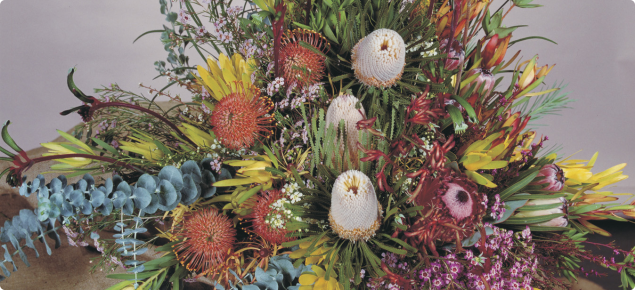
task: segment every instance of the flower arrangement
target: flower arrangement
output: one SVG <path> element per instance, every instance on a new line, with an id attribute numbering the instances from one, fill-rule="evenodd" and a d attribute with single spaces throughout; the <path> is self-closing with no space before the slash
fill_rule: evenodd
<path id="1" fill-rule="evenodd" d="M 71 134 L 59 132 L 67 141 L 42 144 L 50 152 L 32 159 L 10 138 L 8 120 L 1 129 L 3 160 L 13 164 L 0 174 L 24 196 L 37 195 L 38 207 L 33 211 L 25 209 L 0 229 L 2 280 L 17 270 L 16 256 L 29 266 L 25 253 L 39 239 L 51 255 L 50 238 L 57 249 L 62 243 L 58 231 L 63 229 L 70 244 L 88 246 L 90 241 L 102 255 L 97 267 L 124 267 L 128 273 L 111 276 L 122 281 L 108 289 L 180 289 L 185 281 L 199 279 L 221 289 L 559 289 L 586 273 L 578 264 L 586 260 L 620 273 L 624 290 L 635 287 L 634 251 L 585 241 L 588 234 L 609 234 L 591 221 L 607 219 L 626 222 L 622 215 L 634 217 L 635 205 L 614 203 L 617 195 L 604 188 L 624 179 L 622 163 L 599 173 L 594 169 L 597 153 L 588 160 L 564 158 L 546 146 L 547 138 L 530 129 L 534 120 L 565 107 L 570 100 L 558 87 L 538 89 L 554 66 L 539 66 L 537 56 L 522 60 L 519 52 L 508 58 L 507 51 L 513 44 L 530 39 L 513 39 L 515 28 L 502 25 L 506 15 L 513 9 L 539 7 L 530 0 L 514 0 L 496 10 L 488 0 L 314 0 L 257 0 L 238 7 L 229 0 L 158 1 L 169 24 L 159 31 L 169 58 L 156 63 L 157 71 L 170 82 L 167 87 L 179 86 L 191 94 L 191 103 L 156 88 L 147 87 L 156 98 L 147 98 L 113 85 L 94 90 L 97 96 L 86 95 L 74 82 L 75 68 L 68 70 L 67 87 L 81 104 L 60 114 L 79 113 L 84 123 Z M 41 174 L 30 180 L 26 175 L 33 164 L 53 160 L 59 161 L 51 168 L 64 174 L 47 182 Z M 611 248 L 623 261 L 593 255 L 588 245 Z M 170 99 L 173 106 L 167 109 L 154 102 L 159 95 Z M 149 261 L 141 260 L 150 248 L 158 254 Z"/>

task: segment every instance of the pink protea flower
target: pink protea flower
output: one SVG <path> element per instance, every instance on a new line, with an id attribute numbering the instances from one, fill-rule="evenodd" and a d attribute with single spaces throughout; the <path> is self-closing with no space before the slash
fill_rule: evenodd
<path id="1" fill-rule="evenodd" d="M 187 216 L 183 222 L 178 224 L 176 233 L 173 240 L 181 241 L 173 246 L 173 250 L 181 264 L 186 267 L 188 271 L 195 271 L 199 273 L 204 273 L 208 272 L 218 265 L 222 263 L 230 250 L 232 249 L 236 239 L 236 231 L 232 222 L 229 218 L 213 208 L 207 208 L 202 210 L 196 211 Z"/>
<path id="2" fill-rule="evenodd" d="M 549 185 L 543 189 L 547 191 L 558 192 L 562 190 L 564 186 L 565 180 L 564 172 L 558 165 L 554 164 L 549 164 L 542 167 L 537 176 L 538 177 L 545 177 L 538 181 L 530 183 L 533 185 L 538 185 L 547 183 Z"/>
<path id="3" fill-rule="evenodd" d="M 483 95 L 487 96 L 491 93 L 494 88 L 494 85 L 496 80 L 494 76 L 488 70 L 480 68 L 476 68 L 469 71 L 464 75 L 463 79 L 466 79 L 470 77 L 475 74 L 479 74 L 476 79 L 466 85 L 465 87 L 461 88 L 460 94 L 463 95 L 468 92 L 468 91 L 472 86 L 476 86 L 472 94 L 477 94 L 479 89 L 484 83 L 483 91 Z"/>
<path id="4" fill-rule="evenodd" d="M 440 42 L 440 48 L 441 53 L 448 53 L 444 68 L 447 70 L 455 70 L 464 63 L 465 53 L 461 47 L 460 43 L 458 41 L 454 40 L 448 51 L 447 49 L 448 41 L 449 40 L 445 39 Z"/>

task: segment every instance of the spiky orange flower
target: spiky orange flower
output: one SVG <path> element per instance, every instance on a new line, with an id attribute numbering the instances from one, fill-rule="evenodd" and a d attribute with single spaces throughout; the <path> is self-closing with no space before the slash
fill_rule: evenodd
<path id="1" fill-rule="evenodd" d="M 270 128 L 273 122 L 273 117 L 267 115 L 273 107 L 273 103 L 269 98 L 260 95 L 260 91 L 253 87 L 248 88 L 253 93 L 253 98 L 249 99 L 245 89 L 241 83 L 235 83 L 227 86 L 229 87 L 234 86 L 231 93 L 220 100 L 213 111 L 210 122 L 214 127 L 212 130 L 223 146 L 235 150 L 239 150 L 243 148 L 250 148 L 258 137 L 269 137 L 272 133 Z"/>
<path id="2" fill-rule="evenodd" d="M 177 230 L 173 240 L 179 240 L 180 242 L 172 246 L 173 250 L 181 264 L 186 267 L 188 271 L 195 271 L 199 273 L 206 273 L 212 271 L 214 267 L 222 263 L 235 242 L 236 236 L 236 231 L 231 220 L 216 209 L 212 208 L 208 208 L 193 212 L 185 218 L 184 222 L 177 225 Z"/>
<path id="3" fill-rule="evenodd" d="M 308 86 L 317 83 L 324 75 L 325 64 L 324 66 L 325 57 L 316 53 L 308 48 L 301 46 L 300 41 L 304 42 L 325 54 L 329 50 L 329 45 L 325 38 L 317 32 L 303 29 L 296 29 L 291 31 L 286 32 L 281 42 L 282 46 L 281 51 L 281 62 L 285 81 L 290 85 L 294 84 L 300 87 Z"/>
<path id="4" fill-rule="evenodd" d="M 252 224 L 252 230 L 266 241 L 275 245 L 279 245 L 285 242 L 295 240 L 293 237 L 284 237 L 288 232 L 285 227 L 275 227 L 268 223 L 267 222 L 268 215 L 276 214 L 271 206 L 272 204 L 285 196 L 281 190 L 271 189 L 259 194 L 257 202 L 252 212 L 248 217 Z M 283 212 L 280 216 L 284 216 Z"/>

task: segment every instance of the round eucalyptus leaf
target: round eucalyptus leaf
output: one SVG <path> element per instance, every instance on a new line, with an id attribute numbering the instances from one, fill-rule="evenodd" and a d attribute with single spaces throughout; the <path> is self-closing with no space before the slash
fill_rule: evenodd
<path id="1" fill-rule="evenodd" d="M 95 209 L 98 211 L 103 215 L 106 216 L 110 215 L 113 209 L 113 204 L 111 200 L 107 198 L 103 200 L 104 201 L 102 205 Z"/>
<path id="2" fill-rule="evenodd" d="M 166 167 L 162 168 L 158 175 L 159 179 L 166 180 L 171 183 L 174 187 L 176 191 L 180 191 L 183 187 L 183 177 L 181 173 L 176 167 L 172 166 L 164 166 Z"/>
<path id="3" fill-rule="evenodd" d="M 132 215 L 134 210 L 134 204 L 132 200 L 132 199 L 127 198 L 129 199 L 126 199 L 124 204 L 122 208 L 122 212 L 126 215 Z"/>
<path id="4" fill-rule="evenodd" d="M 210 157 L 207 157 L 205 158 L 199 162 L 199 166 L 204 170 L 212 170 L 211 163 L 214 159 Z"/>
<path id="5" fill-rule="evenodd" d="M 216 187 L 212 186 L 213 183 L 216 182 L 216 179 L 212 172 L 208 170 L 203 170 L 202 177 L 201 187 L 202 191 L 202 197 L 205 198 L 209 198 L 213 196 L 216 192 Z"/>
<path id="6" fill-rule="evenodd" d="M 124 181 L 123 180 L 119 175 L 114 175 L 112 179 L 113 183 L 113 188 L 117 188 L 120 183 Z"/>
<path id="7" fill-rule="evenodd" d="M 82 190 L 80 191 L 85 192 L 87 190 L 88 186 L 88 184 L 86 180 L 82 179 L 78 181 L 76 185 L 77 185 L 77 189 Z"/>
<path id="8" fill-rule="evenodd" d="M 184 186 L 182 190 L 181 191 L 182 197 L 183 195 L 182 202 L 183 204 L 187 205 L 191 204 L 197 200 L 200 196 L 200 192 L 198 191 L 195 183 L 191 175 L 189 174 L 185 174 L 183 180 Z"/>
<path id="9" fill-rule="evenodd" d="M 146 268 L 142 265 L 141 265 L 139 266 L 138 266 L 134 268 L 128 269 L 128 272 L 133 273 L 139 273 L 144 271 L 145 269 Z M 146 249 L 147 252 L 147 248 L 143 248 Z M 138 250 L 137 252 L 139 252 Z"/>
<path id="10" fill-rule="evenodd" d="M 49 219 L 49 213 L 51 209 L 51 206 L 50 202 L 46 201 L 42 202 L 40 202 L 39 201 L 37 210 L 38 214 L 38 219 L 41 221 L 45 221 Z"/>
<path id="11" fill-rule="evenodd" d="M 154 179 L 148 174 L 142 174 L 144 175 L 140 176 L 136 184 L 137 187 L 146 189 L 149 193 L 154 193 L 156 189 L 156 183 Z"/>
<path id="12" fill-rule="evenodd" d="M 177 193 L 175 189 L 172 185 L 171 183 L 166 180 L 161 180 L 158 187 L 159 187 L 158 194 L 157 192 L 158 200 L 159 204 L 166 206 L 175 202 L 177 197 Z"/>
<path id="13" fill-rule="evenodd" d="M 73 216 L 74 214 L 72 205 L 67 201 L 64 201 L 61 206 L 61 212 L 62 216 L 67 217 Z"/>
<path id="14" fill-rule="evenodd" d="M 147 246 L 146 248 L 142 248 L 138 249 L 135 251 L 129 251 L 126 253 L 121 254 L 121 256 L 128 256 L 141 255 L 145 253 L 148 249 Z M 139 266 L 142 267 L 143 267 L 143 265 Z"/>
<path id="15" fill-rule="evenodd" d="M 69 199 L 70 195 L 70 193 L 74 190 L 73 186 L 69 185 L 66 185 L 64 188 L 63 194 L 65 198 L 65 199 Z"/>
<path id="16" fill-rule="evenodd" d="M 112 194 L 113 188 L 113 183 L 112 179 L 108 178 L 105 182 L 105 194 L 108 196 L 111 192 Z"/>
<path id="17" fill-rule="evenodd" d="M 150 194 L 151 198 L 151 200 L 150 204 L 143 209 L 143 212 L 150 214 L 154 214 L 157 210 L 159 206 L 159 198 L 154 194 Z"/>
<path id="18" fill-rule="evenodd" d="M 82 191 L 78 190 L 73 190 L 69 195 L 69 202 L 74 206 L 78 207 L 82 206 L 83 202 L 85 199 L 84 194 Z"/>
<path id="19" fill-rule="evenodd" d="M 112 203 L 115 209 L 118 209 L 122 207 L 128 199 L 129 195 L 122 191 L 117 191 L 113 194 Z"/>
<path id="20" fill-rule="evenodd" d="M 51 203 L 57 205 L 57 206 L 61 206 L 64 201 L 65 201 L 64 198 L 63 194 L 60 192 L 56 193 L 54 193 L 49 199 Z"/>
<path id="21" fill-rule="evenodd" d="M 61 192 L 62 188 L 62 182 L 57 178 L 53 178 L 55 179 L 52 179 L 49 185 L 50 190 L 52 194 L 57 194 L 55 193 Z"/>
<path id="22" fill-rule="evenodd" d="M 22 184 L 19 189 L 19 194 L 22 196 L 30 197 L 29 185 L 26 183 L 22 183 Z"/>
<path id="23" fill-rule="evenodd" d="M 125 193 L 129 196 L 132 194 L 132 190 L 128 183 L 124 181 L 121 181 L 117 186 L 117 191 L 121 191 Z"/>
<path id="24" fill-rule="evenodd" d="M 135 207 L 140 209 L 144 209 L 151 203 L 152 199 L 151 195 L 150 194 L 145 188 L 137 187 L 134 189 L 134 193 L 131 197 L 134 201 Z"/>
<path id="25" fill-rule="evenodd" d="M 62 175 L 60 175 L 56 178 L 62 182 L 62 188 L 65 188 L 68 184 L 68 182 L 66 176 Z"/>
<path id="26" fill-rule="evenodd" d="M 81 205 L 82 213 L 85 215 L 89 215 L 91 214 L 93 210 L 93 206 L 91 204 L 89 200 L 84 200 L 82 206 Z"/>
<path id="27" fill-rule="evenodd" d="M 38 188 L 39 190 L 40 184 L 40 179 L 36 179 L 38 178 L 34 179 L 30 185 L 30 192 L 28 193 L 34 193 Z"/>
<path id="28" fill-rule="evenodd" d="M 100 237 L 100 235 L 96 232 L 91 232 L 90 234 L 90 238 L 93 239 L 99 239 Z"/>
<path id="29" fill-rule="evenodd" d="M 166 205 L 161 205 L 163 204 L 159 203 L 159 209 L 162 211 L 170 211 L 177 207 L 179 203 L 180 203 L 182 198 L 182 194 L 180 192 L 176 191 L 176 197 L 174 202 L 170 204 Z"/>
<path id="30" fill-rule="evenodd" d="M 49 219 L 54 218 L 56 218 L 60 216 L 62 211 L 61 206 L 60 206 L 56 204 L 51 203 L 50 208 L 49 215 Z"/>
<path id="31" fill-rule="evenodd" d="M 93 190 L 91 193 L 91 202 L 92 206 L 96 208 L 102 205 L 105 199 L 105 193 L 100 190 Z"/>
<path id="32" fill-rule="evenodd" d="M 184 176 L 188 174 L 191 176 L 195 183 L 201 183 L 202 176 L 201 171 L 198 165 L 195 161 L 191 160 L 189 160 L 182 164 L 180 168 L 181 172 Z"/>
<path id="33" fill-rule="evenodd" d="M 87 189 L 91 189 L 94 186 L 95 182 L 94 178 L 89 174 L 87 172 L 83 177 L 83 181 L 84 179 L 87 183 Z"/>

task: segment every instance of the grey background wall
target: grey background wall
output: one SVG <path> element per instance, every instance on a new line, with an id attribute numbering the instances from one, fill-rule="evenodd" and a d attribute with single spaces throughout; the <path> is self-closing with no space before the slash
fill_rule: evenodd
<path id="1" fill-rule="evenodd" d="M 13 121 L 10 132 L 25 149 L 31 149 L 58 136 L 55 129 L 67 130 L 80 121 L 78 114 L 61 117 L 58 112 L 80 104 L 66 89 L 65 76 L 70 67 L 77 66 L 75 81 L 84 91 L 117 82 L 122 88 L 146 94 L 146 90 L 138 87 L 139 82 L 159 88 L 167 84 L 164 78 L 151 81 L 156 74 L 153 63 L 166 57 L 157 33 L 147 36 L 132 44 L 133 40 L 144 31 L 161 28 L 164 21 L 157 0 L 111 0 L 107 1 L 87 0 L 4 0 L 0 5 L 0 119 Z M 561 116 L 552 116 L 542 121 L 550 126 L 540 128 L 539 133 L 550 136 L 550 144 L 563 144 L 561 154 L 568 155 L 583 149 L 576 158 L 589 158 L 595 151 L 600 151 L 596 172 L 622 162 L 629 162 L 625 173 L 634 177 L 623 182 L 617 190 L 635 191 L 635 115 L 631 113 L 635 106 L 635 5 L 632 0 L 535 0 L 546 7 L 535 9 L 514 9 L 505 21 L 508 26 L 522 24 L 530 26 L 516 30 L 514 38 L 538 35 L 553 39 L 558 45 L 539 40 L 531 40 L 517 44 L 507 53 L 510 57 L 518 48 L 525 59 L 539 53 L 539 64 L 557 64 L 547 79 L 547 83 L 564 80 L 576 102 L 570 105 L 575 109 L 563 111 Z M 492 7 L 496 7 L 505 1 L 495 0 Z M 191 57 L 196 62 L 196 53 L 192 52 Z"/>

